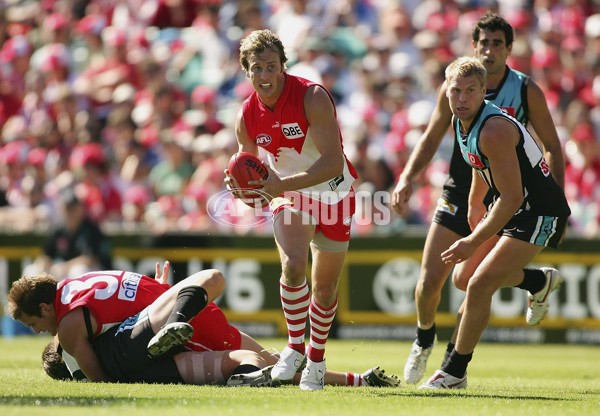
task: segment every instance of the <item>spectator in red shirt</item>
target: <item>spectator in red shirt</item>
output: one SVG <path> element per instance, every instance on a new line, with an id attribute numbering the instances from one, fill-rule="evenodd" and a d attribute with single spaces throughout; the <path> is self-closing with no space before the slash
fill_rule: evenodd
<path id="1" fill-rule="evenodd" d="M 9 88 L 16 99 L 20 101 L 25 97 L 26 89 L 25 74 L 29 71 L 30 65 L 30 60 L 33 49 L 32 44 L 26 36 L 22 35 L 16 35 L 6 41 L 2 47 L 0 54 L 0 62 L 5 68 L 2 78 L 5 83 L 4 87 Z"/>
<path id="2" fill-rule="evenodd" d="M 105 119 L 110 111 L 113 93 L 116 87 L 124 83 L 128 83 L 132 85 L 136 88 L 140 88 L 140 80 L 138 71 L 135 65 L 128 61 L 127 35 L 123 30 L 112 27 L 107 27 L 102 33 L 106 56 L 106 60 L 101 64 L 89 67 L 78 77 L 73 86 L 75 92 L 87 97 L 91 104 L 94 114 L 100 119 Z"/>
<path id="3" fill-rule="evenodd" d="M 122 196 L 114 184 L 108 162 L 101 146 L 97 143 L 86 143 L 75 148 L 71 154 L 70 163 L 71 170 L 75 172 L 75 177 L 79 180 L 75 187 L 75 193 L 81 200 L 86 208 L 87 213 L 90 218 L 95 221 L 100 222 L 108 220 L 121 220 Z"/>
<path id="4" fill-rule="evenodd" d="M 157 9 L 149 23 L 149 25 L 158 27 L 160 29 L 172 27 L 181 28 L 185 28 L 191 26 L 196 15 L 199 1 L 193 0 L 159 0 L 158 3 Z"/>

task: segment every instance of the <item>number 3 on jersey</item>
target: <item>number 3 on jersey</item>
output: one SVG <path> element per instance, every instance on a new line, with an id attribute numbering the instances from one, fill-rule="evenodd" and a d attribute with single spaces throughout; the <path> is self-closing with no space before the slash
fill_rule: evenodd
<path id="1" fill-rule="evenodd" d="M 90 273 L 83 275 L 80 279 L 70 281 L 63 286 L 61 290 L 61 303 L 66 305 L 72 302 L 75 297 L 81 292 L 90 291 L 94 291 L 94 298 L 101 300 L 107 299 L 113 295 L 119 288 L 119 280 L 117 276 L 122 273 L 118 272 L 114 275 L 107 274 L 107 272 L 103 272 L 102 274 Z"/>

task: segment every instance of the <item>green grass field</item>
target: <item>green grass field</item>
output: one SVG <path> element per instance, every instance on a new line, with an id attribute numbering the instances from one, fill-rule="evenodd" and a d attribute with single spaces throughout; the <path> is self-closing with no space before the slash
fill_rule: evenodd
<path id="1" fill-rule="evenodd" d="M 272 388 L 233 388 L 204 386 L 99 384 L 53 381 L 46 376 L 40 366 L 41 349 L 49 339 L 43 335 L 5 340 L 0 338 L 0 415 L 123 415 L 130 416 L 159 414 L 163 416 L 208 415 L 311 415 L 369 415 L 376 416 L 399 415 L 520 415 L 535 416 L 600 414 L 600 348 L 595 346 L 484 344 L 478 346 L 469 370 L 469 388 L 461 391 L 422 391 L 411 385 L 404 384 L 394 389 L 327 387 L 321 392 L 302 392 L 295 386 Z M 377 364 L 400 377 L 410 343 L 395 341 L 329 340 L 327 351 L 328 369 L 361 372 Z M 440 343 L 431 356 L 427 374 L 431 374 L 440 363 L 444 347 Z M 260 340 L 266 346 L 281 349 L 286 342 L 282 339 Z"/>

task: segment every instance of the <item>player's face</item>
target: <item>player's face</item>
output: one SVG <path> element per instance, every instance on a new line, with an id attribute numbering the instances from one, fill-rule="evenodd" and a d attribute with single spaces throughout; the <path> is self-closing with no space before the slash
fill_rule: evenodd
<path id="1" fill-rule="evenodd" d="M 466 77 L 454 77 L 448 81 L 447 95 L 452 113 L 465 125 L 466 122 L 467 126 L 474 117 L 479 109 L 485 97 L 485 86 L 481 86 L 475 75 Z"/>
<path id="2" fill-rule="evenodd" d="M 261 53 L 251 55 L 248 60 L 249 65 L 247 74 L 254 88 L 257 92 L 262 102 L 268 106 L 273 107 L 280 95 L 284 85 L 284 69 L 278 53 L 272 50 L 267 50 Z"/>
<path id="3" fill-rule="evenodd" d="M 20 319 L 23 324 L 33 329 L 37 333 L 43 332 L 47 332 L 53 335 L 56 335 L 57 329 L 56 320 L 53 307 L 52 305 L 45 304 L 41 304 L 40 310 L 42 316 L 28 315 L 22 312 Z"/>
<path id="4" fill-rule="evenodd" d="M 473 45 L 475 51 L 475 55 L 486 68 L 488 75 L 498 74 L 503 72 L 505 67 L 507 58 L 513 46 L 507 47 L 504 32 L 500 31 L 496 31 L 492 32 L 484 30 L 479 33 L 479 39 L 477 43 Z"/>

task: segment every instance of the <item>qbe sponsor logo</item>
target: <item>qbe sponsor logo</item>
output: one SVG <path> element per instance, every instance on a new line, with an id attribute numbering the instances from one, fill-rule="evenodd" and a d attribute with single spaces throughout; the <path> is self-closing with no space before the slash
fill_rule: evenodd
<path id="1" fill-rule="evenodd" d="M 297 122 L 296 123 L 292 123 L 284 124 L 281 126 L 283 134 L 288 138 L 291 139 L 296 139 L 304 137 L 305 135 L 301 129 Z"/>

